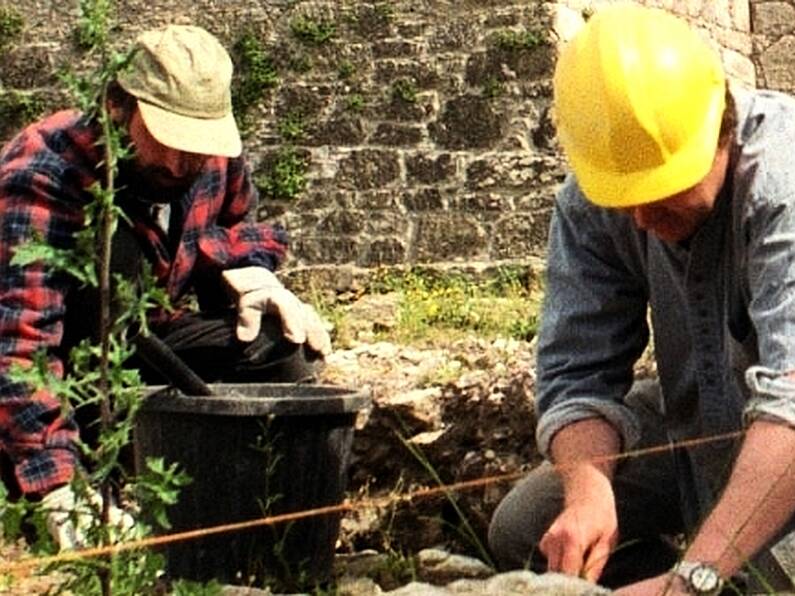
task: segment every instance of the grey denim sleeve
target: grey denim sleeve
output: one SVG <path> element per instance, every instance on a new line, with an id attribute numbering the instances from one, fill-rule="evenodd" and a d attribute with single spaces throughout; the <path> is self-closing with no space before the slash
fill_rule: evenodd
<path id="1" fill-rule="evenodd" d="M 758 336 L 759 363 L 746 371 L 746 382 L 752 396 L 744 410 L 745 422 L 749 423 L 758 418 L 777 421 L 795 427 L 795 381 L 787 376 L 795 372 L 795 190 L 791 195 L 778 200 L 769 197 L 755 209 L 749 218 L 748 274 L 751 297 L 749 312 Z"/>
<path id="2" fill-rule="evenodd" d="M 595 207 L 586 201 L 573 178 L 569 177 L 558 196 L 550 230 L 546 287 L 539 337 L 536 404 L 539 418 L 536 434 L 539 449 L 546 457 L 553 435 L 565 426 L 582 419 L 600 417 L 608 421 L 620 435 L 624 449 L 632 447 L 639 439 L 639 425 L 634 415 L 622 402 L 632 383 L 634 364 L 647 344 L 649 335 L 646 319 L 648 290 L 645 282 L 642 241 L 632 230 L 627 216 Z"/>
<path id="3" fill-rule="evenodd" d="M 795 144 L 795 103 L 790 97 L 782 100 L 781 96 L 760 94 L 758 102 L 765 106 L 764 118 L 757 118 L 757 126 L 745 141 L 744 151 L 753 157 L 736 174 L 738 189 L 745 198 L 745 209 L 742 214 L 742 237 L 746 243 L 744 272 L 750 293 L 748 311 L 758 338 L 758 364 L 746 371 L 746 380 L 751 396 L 743 412 L 746 423 L 761 418 L 778 421 L 795 427 L 795 382 L 787 376 L 795 371 L 795 161 L 792 156 L 792 148 Z"/>

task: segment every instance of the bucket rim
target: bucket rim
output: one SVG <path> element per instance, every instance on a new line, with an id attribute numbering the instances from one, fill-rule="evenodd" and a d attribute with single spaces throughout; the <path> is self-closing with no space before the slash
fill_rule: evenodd
<path id="1" fill-rule="evenodd" d="M 139 412 L 146 413 L 164 412 L 234 416 L 258 416 L 263 415 L 286 416 L 308 416 L 356 413 L 368 407 L 372 401 L 369 389 L 359 389 L 341 385 L 320 384 L 272 383 L 209 383 L 209 388 L 225 395 L 198 396 L 186 395 L 174 387 L 165 385 L 149 386 L 145 389 L 143 403 Z"/>

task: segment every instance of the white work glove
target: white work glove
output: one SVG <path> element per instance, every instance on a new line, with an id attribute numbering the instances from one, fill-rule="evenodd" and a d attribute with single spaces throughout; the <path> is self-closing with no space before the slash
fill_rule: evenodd
<path id="1" fill-rule="evenodd" d="M 251 266 L 223 272 L 223 278 L 236 295 L 238 312 L 237 338 L 243 342 L 252 342 L 259 335 L 262 313 L 277 315 L 281 319 L 284 336 L 288 341 L 298 344 L 306 343 L 309 347 L 324 356 L 331 352 L 331 340 L 320 317 L 312 307 L 298 299 L 293 293 L 286 289 L 272 272 L 263 267 Z"/>
<path id="2" fill-rule="evenodd" d="M 42 508 L 45 512 L 46 528 L 58 546 L 60 550 L 72 550 L 88 546 L 86 534 L 94 526 L 98 526 L 101 522 L 102 501 L 100 495 L 89 487 L 85 487 L 85 495 L 76 495 L 71 485 L 66 485 L 47 494 L 42 500 Z M 123 540 L 129 535 L 135 524 L 133 518 L 126 512 L 112 504 L 109 509 L 109 521 L 113 540 Z"/>

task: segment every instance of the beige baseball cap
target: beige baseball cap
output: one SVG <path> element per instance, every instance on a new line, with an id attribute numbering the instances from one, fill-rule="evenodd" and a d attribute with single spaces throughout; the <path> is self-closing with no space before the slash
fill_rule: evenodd
<path id="1" fill-rule="evenodd" d="M 200 27 L 185 25 L 171 25 L 164 28 L 144 32 L 135 40 L 135 53 L 129 66 L 118 75 L 118 82 L 122 88 L 138 99 L 138 105 L 145 125 L 154 138 L 165 146 L 188 152 L 217 156 L 238 157 L 243 145 L 233 115 L 230 89 L 233 66 L 228 53 L 215 37 Z"/>

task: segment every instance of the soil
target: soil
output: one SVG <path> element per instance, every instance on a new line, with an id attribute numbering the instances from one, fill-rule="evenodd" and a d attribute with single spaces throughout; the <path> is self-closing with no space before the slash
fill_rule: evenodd
<path id="1" fill-rule="evenodd" d="M 533 438 L 534 431 L 532 353 L 530 343 L 504 340 L 486 341 L 471 336 L 444 347 L 412 347 L 386 343 L 362 344 L 335 353 L 329 360 L 325 380 L 368 388 L 373 401 L 371 410 L 355 434 L 349 487 L 352 498 L 361 500 L 364 505 L 343 520 L 340 549 L 352 552 L 368 548 L 409 553 L 440 545 L 460 554 L 481 555 L 491 513 L 519 474 L 538 461 Z M 489 483 L 470 489 L 404 500 L 400 498 L 430 488 L 486 478 Z M 380 507 L 375 509 L 366 505 L 368 499 L 378 499 Z M 462 533 L 464 522 L 469 524 L 475 533 Z"/>

